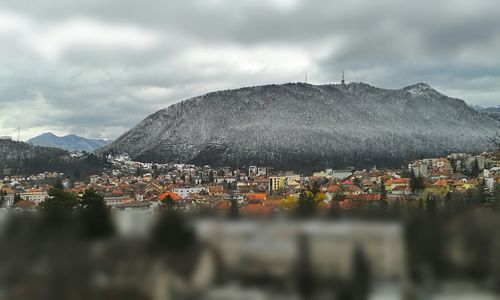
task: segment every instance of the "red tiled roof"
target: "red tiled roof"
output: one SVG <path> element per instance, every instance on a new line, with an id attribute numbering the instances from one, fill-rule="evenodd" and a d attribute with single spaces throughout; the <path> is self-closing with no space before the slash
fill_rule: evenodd
<path id="1" fill-rule="evenodd" d="M 246 199 L 249 201 L 254 201 L 258 200 L 261 201 L 265 201 L 267 197 L 268 196 L 264 193 L 248 193 L 250 194 L 246 194 Z"/>
<path id="2" fill-rule="evenodd" d="M 181 198 L 177 193 L 173 192 L 165 192 L 161 194 L 160 194 L 158 198 L 158 199 L 162 201 L 168 196 L 170 196 L 174 201 L 178 201 L 182 199 Z"/>

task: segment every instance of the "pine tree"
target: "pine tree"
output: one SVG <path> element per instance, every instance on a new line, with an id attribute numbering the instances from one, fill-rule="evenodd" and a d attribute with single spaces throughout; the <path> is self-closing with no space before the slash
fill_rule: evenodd
<path id="1" fill-rule="evenodd" d="M 13 204 L 15 204 L 23 199 L 21 197 L 20 194 L 16 193 L 15 193 L 13 201 Z"/>
<path id="2" fill-rule="evenodd" d="M 424 187 L 423 184 L 423 178 L 420 176 L 416 177 L 413 171 L 412 172 L 410 178 L 410 186 L 413 194 L 417 194 L 421 191 L 422 191 Z"/>
<path id="3" fill-rule="evenodd" d="M 495 203 L 494 197 L 491 192 L 486 183 L 486 180 L 483 178 L 480 183 L 479 187 L 478 188 L 478 192 L 479 200 L 482 205 L 489 206 L 494 206 L 494 201 Z"/>
<path id="4" fill-rule="evenodd" d="M 235 219 L 239 217 L 239 209 L 237 199 L 233 196 L 235 195 L 231 195 L 230 206 L 229 214 L 230 218 L 231 218 Z"/>
<path id="5" fill-rule="evenodd" d="M 314 197 L 311 192 L 306 191 L 302 191 L 299 196 L 297 203 L 296 212 L 297 216 L 302 218 L 311 217 L 314 213 L 316 209 L 316 204 L 314 200 Z"/>
<path id="6" fill-rule="evenodd" d="M 381 178 L 380 190 L 381 190 L 380 194 L 381 198 L 381 201 L 386 201 L 387 199 L 387 192 L 385 186 L 384 180 L 382 179 Z"/>
<path id="7" fill-rule="evenodd" d="M 169 195 L 167 195 L 162 202 L 162 206 L 168 210 L 173 209 L 175 205 L 175 202 L 173 198 Z"/>
<path id="8" fill-rule="evenodd" d="M 476 177 L 480 174 L 480 170 L 479 165 L 477 158 L 476 158 L 473 163 L 471 169 L 471 176 Z"/>
<path id="9" fill-rule="evenodd" d="M 48 192 L 48 198 L 39 204 L 39 209 L 44 220 L 46 225 L 51 226 L 62 229 L 65 225 L 69 224 L 72 218 L 73 213 L 78 204 L 78 200 L 76 196 L 72 193 L 65 191 L 62 184 L 59 180 Z"/>
<path id="10" fill-rule="evenodd" d="M 110 236 L 114 230 L 113 224 L 111 218 L 111 214 L 109 209 L 105 203 L 104 198 L 92 189 L 86 190 L 81 199 L 78 209 L 78 222 L 81 235 L 87 238 L 101 238 Z"/>

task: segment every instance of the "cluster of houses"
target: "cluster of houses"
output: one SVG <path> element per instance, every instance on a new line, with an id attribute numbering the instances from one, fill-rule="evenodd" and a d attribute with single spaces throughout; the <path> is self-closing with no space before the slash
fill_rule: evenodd
<path id="1" fill-rule="evenodd" d="M 166 165 L 146 164 L 132 161 L 126 157 L 120 157 L 113 160 L 113 170 L 102 174 L 90 176 L 85 182 L 79 181 L 72 182 L 62 174 L 49 172 L 25 177 L 21 176 L 5 177 L 0 184 L 1 194 L 1 204 L 2 208 L 25 209 L 36 209 L 37 205 L 48 197 L 49 181 L 62 177 L 64 186 L 70 191 L 81 196 L 87 188 L 92 188 L 104 196 L 107 205 L 117 212 L 135 212 L 144 214 L 153 213 L 167 199 L 172 199 L 177 209 L 189 212 L 207 209 L 223 214 L 230 210 L 232 202 L 236 201 L 241 214 L 255 216 L 270 216 L 290 209 L 290 202 L 295 201 L 303 190 L 311 189 L 314 184 L 322 195 L 318 208 L 330 208 L 333 200 L 338 201 L 339 209 L 348 210 L 363 206 L 380 203 L 382 197 L 389 203 L 416 203 L 419 196 L 414 193 L 409 175 L 422 178 L 423 194 L 444 195 L 451 191 L 463 191 L 476 188 L 483 180 L 492 191 L 500 182 L 500 154 L 484 153 L 474 156 L 467 154 L 452 154 L 447 157 L 423 159 L 410 162 L 406 170 L 339 170 L 327 169 L 308 176 L 291 172 L 278 172 L 266 167 L 251 166 L 247 169 L 215 168 L 182 164 Z"/>

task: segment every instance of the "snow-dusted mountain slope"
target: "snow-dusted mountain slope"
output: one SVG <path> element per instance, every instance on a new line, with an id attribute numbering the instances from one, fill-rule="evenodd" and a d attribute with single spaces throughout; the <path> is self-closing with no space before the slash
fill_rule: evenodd
<path id="1" fill-rule="evenodd" d="M 165 162 L 185 162 L 216 165 L 237 165 L 264 164 L 282 168 L 304 168 L 339 167 L 348 165 L 367 166 L 377 163 L 397 165 L 408 159 L 429 155 L 436 155 L 451 151 L 482 151 L 492 147 L 490 139 L 500 131 L 500 122 L 471 108 L 462 100 L 447 97 L 427 85 L 421 83 L 394 90 L 377 88 L 363 83 L 316 85 L 300 83 L 290 83 L 281 85 L 267 85 L 215 92 L 192 98 L 170 106 L 151 115 L 102 150 L 117 153 L 127 153 L 137 160 Z"/>
<path id="2" fill-rule="evenodd" d="M 100 148 L 110 143 L 110 141 L 101 139 L 91 139 L 85 138 L 72 134 L 64 136 L 58 136 L 50 132 L 44 133 L 33 138 L 27 141 L 32 145 L 48 147 L 54 147 L 59 148 L 70 151 L 85 151 L 91 153 Z"/>

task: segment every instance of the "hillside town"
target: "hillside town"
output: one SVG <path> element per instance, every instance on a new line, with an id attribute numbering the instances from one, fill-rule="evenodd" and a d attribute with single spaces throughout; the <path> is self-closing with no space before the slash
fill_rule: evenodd
<path id="1" fill-rule="evenodd" d="M 380 207 L 426 207 L 428 200 L 433 199 L 437 206 L 444 206 L 451 196 L 465 196 L 468 192 L 480 190 L 490 196 L 492 204 L 497 197 L 500 184 L 500 153 L 487 152 L 476 155 L 461 153 L 454 153 L 444 157 L 428 158 L 412 161 L 404 168 L 397 170 L 388 169 L 380 170 L 375 167 L 369 170 L 346 169 L 342 170 L 328 169 L 306 174 L 277 170 L 264 166 L 250 166 L 244 170 L 226 167 L 216 168 L 183 164 L 159 164 L 135 162 L 125 156 L 109 157 L 112 167 L 109 171 L 79 180 L 72 181 L 62 173 L 48 171 L 40 174 L 4 176 L 0 184 L 1 194 L 1 206 L 4 211 L 11 210 L 36 211 L 38 205 L 48 197 L 48 191 L 53 183 L 60 180 L 67 191 L 81 196 L 86 189 L 92 188 L 104 197 L 106 203 L 114 211 L 140 211 L 152 213 L 159 208 L 166 199 L 173 202 L 176 209 L 187 212 L 210 211 L 219 215 L 228 214 L 232 203 L 236 203 L 241 216 L 262 217 L 290 213 L 302 192 L 314 190 L 319 214 L 335 209 L 344 212 L 361 208 Z"/>
<path id="2" fill-rule="evenodd" d="M 500 190 L 500 153 L 485 152 L 477 155 L 461 153 L 412 161 L 400 169 L 327 169 L 308 174 L 277 170 L 264 166 L 250 166 L 244 169 L 176 164 L 157 164 L 136 162 L 126 156 L 108 157 L 111 168 L 105 172 L 75 181 L 63 173 L 48 171 L 40 174 L 4 176 L 1 185 L 0 241 L 2 253 L 0 277 L 10 280 L 0 284 L 0 291 L 12 299 L 33 299 L 50 292 L 71 295 L 76 292 L 89 298 L 120 299 L 170 299 L 426 299 L 431 293 L 440 299 L 497 299 L 500 283 L 500 262 L 497 255 L 500 245 L 498 209 Z M 57 289 L 47 290 L 42 287 L 47 278 L 59 283 Z"/>

